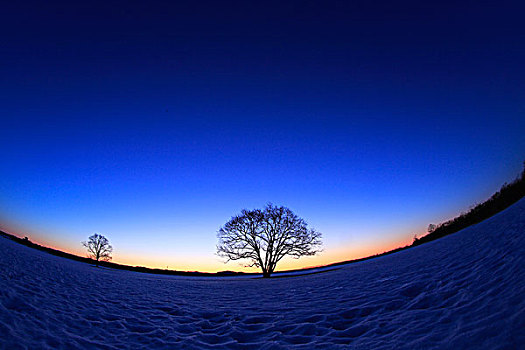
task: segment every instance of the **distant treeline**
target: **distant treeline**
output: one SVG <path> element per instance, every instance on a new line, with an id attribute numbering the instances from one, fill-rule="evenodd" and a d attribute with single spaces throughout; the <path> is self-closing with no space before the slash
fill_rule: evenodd
<path id="1" fill-rule="evenodd" d="M 525 161 L 524 168 L 520 176 L 510 184 L 505 183 L 500 190 L 493 195 L 486 201 L 473 207 L 470 211 L 446 222 L 438 225 L 430 232 L 426 235 L 420 238 L 415 238 L 412 244 L 374 255 L 362 258 L 338 262 L 327 265 L 325 267 L 337 266 L 371 259 L 395 253 L 417 245 L 431 241 L 456 232 L 469 226 L 480 222 L 502 211 L 516 202 L 525 196 Z"/>
<path id="2" fill-rule="evenodd" d="M 454 233 L 467 227 L 478 223 L 502 211 L 525 196 L 525 162 L 524 169 L 519 177 L 511 183 L 505 183 L 500 190 L 493 195 L 486 201 L 475 206 L 467 212 L 455 218 L 440 224 L 429 230 L 428 234 L 420 238 L 415 238 L 412 245 L 419 245 L 442 237 Z"/>
<path id="3" fill-rule="evenodd" d="M 210 273 L 187 271 L 180 271 L 164 269 L 150 268 L 139 266 L 133 266 L 125 265 L 104 261 L 99 261 L 98 265 L 115 269 L 133 271 L 138 272 L 159 274 L 166 275 L 193 276 L 210 276 L 208 277 L 218 276 L 250 275 L 250 273 L 227 271 L 214 273 Z M 96 261 L 92 259 L 75 255 L 40 245 L 30 241 L 27 237 L 23 238 L 18 237 L 0 230 L 0 235 L 24 245 L 49 253 L 53 255 L 95 265 Z"/>

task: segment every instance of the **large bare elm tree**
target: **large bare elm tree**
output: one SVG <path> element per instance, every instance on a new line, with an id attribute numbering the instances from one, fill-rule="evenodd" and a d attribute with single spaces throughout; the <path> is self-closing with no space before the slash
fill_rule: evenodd
<path id="1" fill-rule="evenodd" d="M 105 236 L 96 233 L 89 237 L 87 242 L 82 242 L 82 245 L 87 248 L 89 258 L 96 260 L 96 264 L 98 267 L 99 261 L 107 261 L 111 260 L 111 254 L 113 249 L 108 240 Z"/>
<path id="2" fill-rule="evenodd" d="M 231 218 L 218 232 L 219 243 L 217 247 L 218 255 L 227 259 L 227 261 L 244 259 L 249 262 L 247 266 L 254 266 L 262 269 L 263 277 L 270 277 L 279 261 L 286 256 L 297 258 L 314 255 L 321 251 L 321 233 L 307 227 L 307 223 L 287 208 L 282 206 L 278 207 L 269 203 L 264 209 L 242 210 L 240 214 Z"/>

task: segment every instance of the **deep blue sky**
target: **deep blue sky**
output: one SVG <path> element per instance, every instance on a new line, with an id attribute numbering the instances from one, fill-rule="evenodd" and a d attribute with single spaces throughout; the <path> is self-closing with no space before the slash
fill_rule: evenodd
<path id="1" fill-rule="evenodd" d="M 97 2 L 14 2 L 3 4 L 0 16 L 0 98 L 2 129 L 0 152 L 4 170 L 0 176 L 0 226 L 48 245 L 83 254 L 80 242 L 95 231 L 109 237 L 115 248 L 115 262 L 185 269 L 215 270 L 240 268 L 234 264 L 224 266 L 215 254 L 216 230 L 242 208 L 262 207 L 268 202 L 288 206 L 324 234 L 325 250 L 321 257 L 285 262 L 285 266 L 304 266 L 357 257 L 409 242 L 414 233 L 423 231 L 429 223 L 448 219 L 487 197 L 520 172 L 525 155 L 525 32 L 521 2 L 331 2 Z"/>

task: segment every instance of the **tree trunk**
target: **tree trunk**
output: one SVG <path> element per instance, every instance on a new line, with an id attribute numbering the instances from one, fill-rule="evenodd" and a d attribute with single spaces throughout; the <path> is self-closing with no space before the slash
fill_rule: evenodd
<path id="1" fill-rule="evenodd" d="M 269 271 L 270 270 L 263 267 L 262 270 L 263 274 L 263 278 L 269 278 L 271 274 L 271 272 Z"/>

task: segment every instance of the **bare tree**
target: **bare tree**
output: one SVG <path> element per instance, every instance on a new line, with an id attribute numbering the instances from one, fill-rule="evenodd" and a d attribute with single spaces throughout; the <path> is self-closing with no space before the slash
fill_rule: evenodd
<path id="1" fill-rule="evenodd" d="M 307 227 L 307 223 L 286 207 L 278 207 L 268 204 L 264 210 L 257 209 L 253 210 L 242 210 L 240 215 L 235 216 L 218 231 L 219 243 L 217 247 L 218 255 L 227 259 L 227 261 L 245 259 L 249 261 L 248 266 L 255 266 L 262 269 L 263 277 L 269 277 L 274 271 L 278 262 L 287 255 L 295 258 L 314 255 L 321 251 L 321 233 Z"/>
<path id="2" fill-rule="evenodd" d="M 89 237 L 87 242 L 82 242 L 82 245 L 86 247 L 88 252 L 88 256 L 92 259 L 96 260 L 96 265 L 98 266 L 100 261 L 107 261 L 111 260 L 111 254 L 113 249 L 109 242 L 107 238 L 102 235 L 96 233 Z"/>

